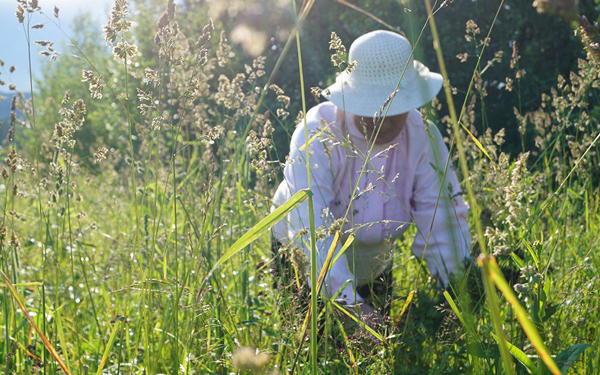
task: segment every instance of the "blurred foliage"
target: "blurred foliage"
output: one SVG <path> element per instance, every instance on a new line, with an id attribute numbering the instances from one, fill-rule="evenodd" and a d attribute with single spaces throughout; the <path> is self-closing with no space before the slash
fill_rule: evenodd
<path id="1" fill-rule="evenodd" d="M 538 13 L 529 1 L 505 1 L 494 24 L 490 42 L 482 57 L 480 69 L 484 68 L 497 52 L 503 51 L 502 62 L 494 65 L 481 75 L 483 85 L 486 90 L 485 107 L 475 111 L 484 129 L 479 129 L 482 133 L 488 125 L 495 132 L 502 128 L 506 129 L 506 150 L 513 153 L 521 151 L 518 132 L 519 122 L 514 114 L 513 107 L 522 114 L 535 110 L 540 106 L 542 93 L 547 93 L 555 84 L 558 74 L 568 78 L 571 71 L 577 71 L 578 59 L 586 58 L 579 37 L 574 36 L 573 30 L 575 26 L 560 17 Z M 477 59 L 474 42 L 466 43 L 464 26 L 470 18 L 480 27 L 479 40 L 483 40 L 494 21 L 494 16 L 501 1 L 456 1 L 449 6 L 441 10 L 436 18 L 448 70 L 452 86 L 458 88 L 458 104 L 463 102 Z M 598 16 L 598 9 L 594 1 L 580 1 L 580 12 L 595 20 Z M 424 49 L 427 66 L 435 67 L 433 48 Z M 515 67 L 511 69 L 511 58 L 515 44 L 520 57 Z M 464 64 L 455 56 L 465 52 L 470 55 Z M 505 84 L 507 77 L 513 80 L 513 91 L 507 91 Z M 533 139 L 528 139 L 526 149 L 533 147 Z M 520 69 L 523 78 L 519 80 L 515 77 Z M 423 19 L 425 13 L 420 9 L 415 9 Z M 426 45 L 431 45 L 428 34 Z"/>
<path id="2" fill-rule="evenodd" d="M 559 74 L 566 77 L 577 68 L 577 61 L 585 55 L 580 41 L 573 33 L 574 26 L 560 17 L 538 13 L 530 1 L 489 1 L 468 0 L 453 2 L 436 13 L 443 50 L 452 86 L 457 88 L 455 102 L 463 103 L 481 48 L 481 43 L 493 24 L 493 32 L 480 62 L 481 82 L 487 94 L 484 108 L 475 107 L 482 134 L 488 126 L 495 131 L 505 127 L 507 140 L 517 140 L 519 123 L 512 109 L 522 114 L 537 109 L 541 103 L 541 94 L 550 90 Z M 358 4 L 365 12 L 361 13 L 337 1 L 317 1 L 301 29 L 300 36 L 304 79 L 308 109 L 318 102 L 309 92 L 311 87 L 325 87 L 334 81 L 336 70 L 331 64 L 328 43 L 331 32 L 335 30 L 347 47 L 356 37 L 375 29 L 387 29 L 376 18 L 405 33 L 415 47 L 415 56 L 434 71 L 438 70 L 429 29 L 425 26 L 426 14 L 423 2 L 415 0 L 392 1 L 374 0 Z M 302 3 L 298 0 L 296 6 L 285 0 L 248 1 L 232 0 L 215 1 L 184 0 L 177 6 L 177 20 L 181 33 L 191 39 L 198 38 L 209 19 L 213 20 L 216 33 L 208 52 L 209 56 L 215 55 L 219 32 L 224 29 L 235 54 L 223 73 L 231 77 L 260 52 L 266 59 L 266 72 L 272 69 L 295 23 L 295 14 Z M 86 84 L 80 83 L 81 69 L 90 67 L 83 58 L 75 59 L 63 56 L 46 71 L 38 86 L 45 101 L 41 107 L 45 121 L 58 119 L 56 102 L 69 87 L 74 97 L 85 97 Z M 294 127 L 293 119 L 302 110 L 297 52 L 294 45 L 274 81 L 291 99 L 289 110 L 291 116 L 276 125 L 274 136 L 277 154 L 270 157 L 282 160 L 288 151 L 289 137 Z M 137 63 L 158 70 L 158 49 L 153 39 L 157 22 L 166 6 L 166 0 L 139 0 L 134 2 L 136 26 L 134 30 L 140 54 Z M 121 69 L 112 62 L 109 51 L 98 37 L 98 33 L 83 16 L 76 25 L 73 38 L 110 83 L 121 84 L 125 78 Z M 119 135 L 114 129 L 120 127 L 107 100 L 89 104 L 86 125 L 77 135 L 82 144 L 93 146 L 98 138 L 111 147 L 117 146 Z M 591 19 L 598 19 L 598 7 L 595 1 L 583 0 L 579 3 L 580 13 Z M 478 26 L 480 33 L 470 42 L 465 39 L 465 25 L 470 19 Z M 264 110 L 274 112 L 277 107 L 276 97 L 271 95 L 266 98 Z M 508 142 L 503 146 L 512 153 L 521 151 L 521 142 Z M 510 67 L 514 44 L 520 57 L 515 67 Z M 502 60 L 485 69 L 486 64 L 502 51 Z M 506 90 L 507 77 L 512 80 L 513 91 Z M 90 155 L 89 150 L 80 149 L 80 156 Z M 467 53 L 465 62 L 455 56 Z M 532 145 L 533 135 L 525 140 Z M 493 17 L 502 3 L 497 19 Z M 439 115 L 446 113 L 443 107 Z M 216 76 L 211 84 L 216 85 Z"/>
<path id="3" fill-rule="evenodd" d="M 469 0 L 453 2 L 436 13 L 443 49 L 452 85 L 458 89 L 456 102 L 460 104 L 464 100 L 480 50 L 475 43 L 465 40 L 465 24 L 471 19 L 480 27 L 479 42 L 483 40 L 490 27 L 495 25 L 489 43 L 482 56 L 480 71 L 500 50 L 504 58 L 482 74 L 482 82 L 487 92 L 485 108 L 478 108 L 476 115 L 484 117 L 478 121 L 484 128 L 491 127 L 495 132 L 506 127 L 507 139 L 519 139 L 518 132 L 519 123 L 513 112 L 513 106 L 522 114 L 537 109 L 541 102 L 541 94 L 548 91 L 554 85 L 559 74 L 566 76 L 577 67 L 577 60 L 585 56 L 581 43 L 573 33 L 573 25 L 560 17 L 538 13 L 530 1 L 507 0 L 503 2 Z M 355 4 L 374 17 L 368 16 L 336 1 L 317 1 L 301 29 L 302 62 L 308 109 L 318 102 L 307 91 L 316 86 L 323 88 L 334 81 L 336 70 L 330 62 L 330 52 L 327 47 L 331 32 L 335 30 L 347 47 L 359 36 L 374 29 L 387 29 L 375 17 L 405 33 L 416 47 L 415 56 L 434 71 L 438 71 L 431 36 L 425 24 L 426 13 L 423 1 L 411 0 L 397 1 L 375 0 Z M 246 37 L 259 41 L 263 33 L 269 35 L 269 42 L 263 54 L 267 57 L 267 72 L 275 62 L 293 23 L 293 10 L 289 2 L 277 0 L 243 2 L 234 0 L 220 2 L 184 1 L 182 27 L 188 35 L 198 34 L 207 17 L 212 17 L 216 25 L 233 35 L 240 24 L 246 24 L 250 31 Z M 300 87 L 296 49 L 292 48 L 275 81 L 292 99 L 290 107 L 291 119 L 301 110 Z M 289 120 L 276 129 L 275 136 L 279 159 L 287 154 L 288 135 L 294 130 Z M 591 19 L 598 19 L 598 7 L 594 1 L 584 0 L 580 2 L 580 13 Z M 232 40 L 240 66 L 247 60 L 244 56 L 246 43 Z M 514 44 L 517 48 L 520 59 L 513 69 L 510 64 Z M 520 151 L 520 142 L 508 142 L 505 146 L 508 151 L 515 152 Z M 506 91 L 506 76 L 513 80 L 513 91 Z M 467 61 L 463 63 L 455 56 L 468 53 Z M 521 71 L 522 79 L 515 79 L 516 71 Z M 497 19 L 493 17 L 502 3 Z M 152 22 L 139 22 L 148 25 L 153 26 Z M 267 108 L 275 106 L 267 101 Z M 297 0 L 296 10 L 301 6 Z M 423 36 L 418 40 L 422 28 Z M 148 15 L 152 12 L 141 12 Z"/>
<path id="4" fill-rule="evenodd" d="M 484 39 L 493 24 L 493 29 L 489 43 L 481 59 L 480 70 L 492 59 L 498 51 L 503 51 L 503 59 L 489 68 L 481 76 L 488 95 L 485 101 L 485 108 L 476 108 L 477 123 L 485 127 L 491 127 L 495 132 L 506 127 L 507 140 L 515 140 L 504 145 L 511 152 L 521 151 L 518 133 L 519 123 L 513 112 L 513 106 L 523 113 L 535 110 L 540 106 L 542 93 L 548 92 L 555 83 L 559 74 L 568 77 L 570 72 L 577 69 L 578 59 L 586 57 L 580 41 L 573 33 L 573 25 L 561 18 L 538 13 L 530 1 L 487 1 L 467 0 L 453 2 L 436 13 L 436 18 L 451 85 L 458 88 L 454 103 L 462 104 L 477 61 L 477 55 L 480 49 L 475 46 L 475 41 L 469 42 L 465 39 L 467 21 L 472 20 L 480 27 L 479 42 Z M 305 75 L 308 87 L 319 85 L 323 87 L 332 82 L 335 71 L 329 62 L 329 52 L 326 47 L 330 32 L 335 30 L 348 47 L 356 37 L 374 29 L 386 28 L 370 18 L 334 1 L 318 2 L 303 30 Z M 393 26 L 401 29 L 416 47 L 415 57 L 434 71 L 439 71 L 429 28 L 425 27 L 426 13 L 423 1 L 409 0 L 402 3 L 386 1 L 370 1 L 359 5 L 365 10 Z M 580 13 L 587 15 L 589 19 L 598 19 L 598 6 L 592 1 L 580 1 Z M 517 47 L 520 58 L 514 70 L 509 67 L 514 43 Z M 505 89 L 506 76 L 514 80 L 512 93 Z M 524 70 L 525 76 L 519 82 L 515 77 L 517 70 Z M 467 61 L 463 63 L 455 56 L 467 52 Z M 295 99 L 297 90 L 287 89 L 290 96 Z M 494 24 L 494 16 L 502 2 L 502 7 Z M 294 75 L 283 74 L 279 77 L 288 77 Z M 423 36 L 418 39 L 423 28 Z M 442 117 L 446 110 L 442 109 Z"/>

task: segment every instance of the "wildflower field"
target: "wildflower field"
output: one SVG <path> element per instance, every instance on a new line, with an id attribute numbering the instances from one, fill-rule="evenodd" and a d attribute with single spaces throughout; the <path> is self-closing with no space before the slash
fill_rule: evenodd
<path id="1" fill-rule="evenodd" d="M 541 374 L 599 374 L 600 266 L 600 42 L 598 0 L 485 0 L 374 0 L 367 2 L 300 0 L 116 0 L 103 28 L 93 25 L 84 15 L 76 19 L 73 31 L 61 26 L 61 9 L 41 6 L 37 0 L 14 0 L 14 21 L 27 38 L 30 60 L 44 59 L 41 77 L 30 72 L 30 87 L 16 87 L 10 75 L 29 66 L 12 66 L 0 50 L 0 92 L 8 110 L 1 120 L 0 211 L 0 373 L 5 374 Z M 316 305 L 307 303 L 323 283 L 309 257 L 291 247 L 272 254 L 270 227 L 303 201 L 310 201 L 316 192 L 303 191 L 271 213 L 271 198 L 281 178 L 292 132 L 325 87 L 347 66 L 346 48 L 358 35 L 377 29 L 400 31 L 411 41 L 417 58 L 445 77 L 445 86 L 433 103 L 422 109 L 423 117 L 437 124 L 444 135 L 470 211 L 473 262 L 443 291 L 410 248 L 415 228 L 397 242 L 393 258 L 393 293 L 383 325 L 367 330 L 354 313 L 322 295 Z M 282 254 L 292 261 L 291 279 L 276 279 L 271 271 Z M 51 27 L 63 31 L 62 40 L 47 40 L 43 33 Z M 337 228 L 308 228 L 314 240 Z"/>

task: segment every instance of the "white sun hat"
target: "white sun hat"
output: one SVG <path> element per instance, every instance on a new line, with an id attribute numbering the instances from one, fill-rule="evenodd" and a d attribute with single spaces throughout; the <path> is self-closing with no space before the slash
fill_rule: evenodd
<path id="1" fill-rule="evenodd" d="M 353 42 L 349 51 L 349 62 L 356 61 L 356 66 L 350 73 L 344 72 L 337 76 L 336 82 L 323 91 L 322 95 L 340 108 L 355 115 L 367 117 L 380 116 L 392 116 L 405 113 L 411 110 L 422 106 L 429 102 L 435 97 L 442 87 L 443 79 L 440 74 L 431 72 L 421 63 L 412 58 L 412 48 L 408 40 L 399 34 L 388 31 L 378 30 L 363 35 Z M 392 97 L 397 87 L 398 92 Z"/>

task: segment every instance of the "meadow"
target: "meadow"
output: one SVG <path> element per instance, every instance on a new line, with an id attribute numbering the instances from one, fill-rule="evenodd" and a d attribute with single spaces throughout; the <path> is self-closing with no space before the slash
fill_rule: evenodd
<path id="1" fill-rule="evenodd" d="M 312 20 L 317 1 L 268 2 L 277 18 L 275 36 L 243 28 L 232 21 L 211 14 L 243 14 L 244 2 L 116 1 L 103 30 L 91 29 L 82 18 L 79 33 L 64 32 L 69 48 L 61 55 L 53 41 L 33 39 L 31 32 L 60 26 L 60 9 L 40 9 L 37 1 L 16 0 L 16 18 L 27 36 L 32 54 L 41 54 L 49 65 L 42 78 L 27 88 L 1 87 L 11 93 L 10 129 L 1 149 L 0 298 L 0 373 L 5 374 L 456 374 L 600 374 L 599 306 L 600 266 L 600 96 L 600 34 L 597 23 L 563 1 L 535 0 L 537 10 L 566 24 L 579 48 L 575 66 L 568 75 L 549 71 L 552 87 L 533 99 L 520 90 L 532 73 L 524 70 L 518 43 L 502 41 L 506 51 L 489 51 L 499 14 L 507 11 L 503 0 L 496 3 L 484 23 L 436 24 L 436 18 L 458 4 L 424 1 L 422 18 L 403 5 L 403 17 L 411 21 L 411 41 L 420 54 L 432 53 L 429 66 L 447 79 L 443 92 L 421 114 L 442 129 L 469 205 L 474 258 L 464 277 L 455 278 L 447 290 L 442 290 L 411 249 L 414 227 L 397 242 L 393 258 L 393 290 L 390 313 L 378 329 L 368 330 L 350 310 L 318 294 L 323 276 L 310 266 L 312 259 L 287 248 L 281 251 L 293 260 L 293 277 L 284 283 L 271 274 L 278 257 L 271 252 L 270 227 L 315 192 L 303 191 L 272 213 L 271 198 L 280 178 L 290 136 L 312 99 L 310 82 L 322 80 L 313 67 L 315 51 L 302 50 L 303 24 Z M 447 55 L 436 28 L 456 28 L 465 54 Z M 498 125 L 493 115 L 492 91 L 512 96 L 517 104 L 498 109 L 513 122 Z M 362 16 L 382 29 L 392 27 L 368 10 L 338 0 L 358 23 Z M 334 71 L 345 69 L 344 49 L 329 51 L 330 33 L 315 46 L 342 65 L 328 67 Z M 456 87 L 448 78 L 463 58 L 468 71 L 466 85 Z M 501 66 L 507 77 L 491 82 L 486 77 Z M 311 228 L 313 240 L 324 234 L 323 228 Z M 10 74 L 8 66 L 2 66 L 0 78 Z M 258 54 L 250 48 L 262 42 Z M 524 109 L 528 99 L 538 104 Z M 249 42 L 244 56 L 239 48 Z"/>

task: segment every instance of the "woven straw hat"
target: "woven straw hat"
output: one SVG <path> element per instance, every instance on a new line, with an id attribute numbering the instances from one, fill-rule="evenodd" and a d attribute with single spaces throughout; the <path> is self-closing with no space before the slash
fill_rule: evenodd
<path id="1" fill-rule="evenodd" d="M 404 113 L 424 105 L 433 99 L 442 87 L 443 79 L 440 74 L 431 72 L 420 62 L 413 60 L 412 49 L 408 40 L 399 34 L 387 31 L 377 30 L 363 35 L 353 42 L 349 51 L 349 62 L 356 61 L 356 66 L 351 73 L 344 72 L 336 77 L 336 82 L 323 91 L 323 96 L 345 111 L 359 116 L 370 117 L 386 114 L 392 116 Z M 394 97 L 390 98 L 397 86 L 398 91 Z M 380 113 L 384 103 L 387 107 Z"/>

